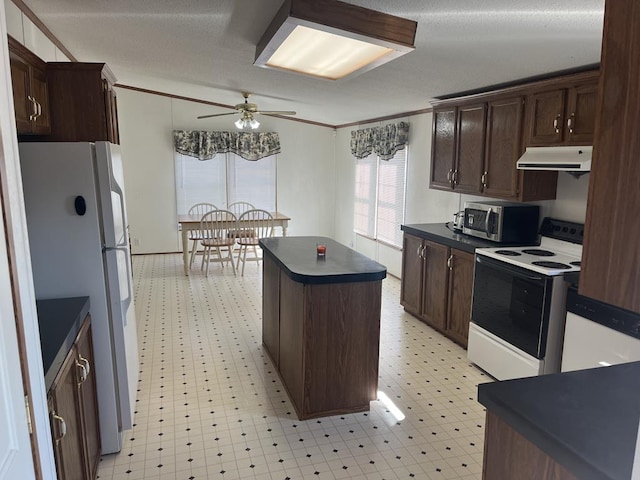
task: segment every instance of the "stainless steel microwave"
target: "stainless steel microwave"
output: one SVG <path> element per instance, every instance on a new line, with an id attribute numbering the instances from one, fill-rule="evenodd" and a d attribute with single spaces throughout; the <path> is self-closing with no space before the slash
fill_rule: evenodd
<path id="1" fill-rule="evenodd" d="M 504 243 L 537 244 L 539 215 L 539 206 L 507 202 L 465 202 L 463 228 L 463 233 L 496 242 Z"/>

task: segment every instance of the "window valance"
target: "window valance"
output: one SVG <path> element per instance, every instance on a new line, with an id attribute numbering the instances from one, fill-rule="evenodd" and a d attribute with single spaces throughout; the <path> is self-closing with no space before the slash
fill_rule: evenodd
<path id="1" fill-rule="evenodd" d="M 209 160 L 219 153 L 234 153 L 247 160 L 256 161 L 265 157 L 280 153 L 281 149 L 278 132 L 255 132 L 195 131 L 175 130 L 173 133 L 175 152 L 194 157 L 200 160 Z"/>
<path id="2" fill-rule="evenodd" d="M 409 124 L 405 122 L 400 122 L 395 124 L 389 124 L 375 127 L 356 130 L 351 132 L 351 151 L 355 158 L 365 158 L 374 152 L 383 160 L 388 160 L 392 158 L 397 151 L 404 149 L 408 140 Z"/>

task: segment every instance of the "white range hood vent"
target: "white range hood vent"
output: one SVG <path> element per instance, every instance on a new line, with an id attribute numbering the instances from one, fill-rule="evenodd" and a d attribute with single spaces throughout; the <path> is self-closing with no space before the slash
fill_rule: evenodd
<path id="1" fill-rule="evenodd" d="M 589 172 L 591 166 L 592 146 L 564 146 L 562 147 L 528 147 L 523 155 L 517 162 L 517 169 L 528 170 L 549 170 L 573 172 Z"/>

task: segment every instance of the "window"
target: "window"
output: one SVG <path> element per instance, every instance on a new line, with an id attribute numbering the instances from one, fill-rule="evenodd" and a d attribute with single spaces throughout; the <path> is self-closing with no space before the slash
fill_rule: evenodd
<path id="1" fill-rule="evenodd" d="M 245 201 L 268 211 L 276 211 L 276 156 L 274 155 L 255 161 L 248 161 L 234 154 L 216 155 L 213 159 L 202 161 L 193 157 L 176 153 L 176 180 L 177 214 L 186 214 L 192 205 L 203 202 L 212 203 L 221 209 L 225 209 L 230 204 L 237 201 Z"/>
<path id="2" fill-rule="evenodd" d="M 356 173 L 354 223 L 355 232 L 364 236 L 398 247 L 402 247 L 402 234 L 400 226 L 404 220 L 405 198 L 405 180 L 407 148 L 397 152 L 392 159 L 385 161 L 372 154 L 365 158 L 356 160 Z"/>

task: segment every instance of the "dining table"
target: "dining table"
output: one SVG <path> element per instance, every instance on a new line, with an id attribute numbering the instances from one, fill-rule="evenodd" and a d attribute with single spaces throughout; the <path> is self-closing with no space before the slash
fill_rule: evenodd
<path id="1" fill-rule="evenodd" d="M 182 214 L 178 216 L 178 224 L 181 231 L 184 274 L 189 276 L 189 232 L 194 231 L 199 231 L 200 227 L 201 215 L 196 215 Z M 281 228 L 282 236 L 286 237 L 287 233 L 288 223 L 291 218 L 279 212 L 270 212 L 273 218 L 272 222 L 274 227 Z M 236 227 L 241 229 L 244 221 L 238 220 L 236 221 L 230 221 L 228 227 L 232 228 Z M 250 221 L 255 223 L 255 219 Z"/>

